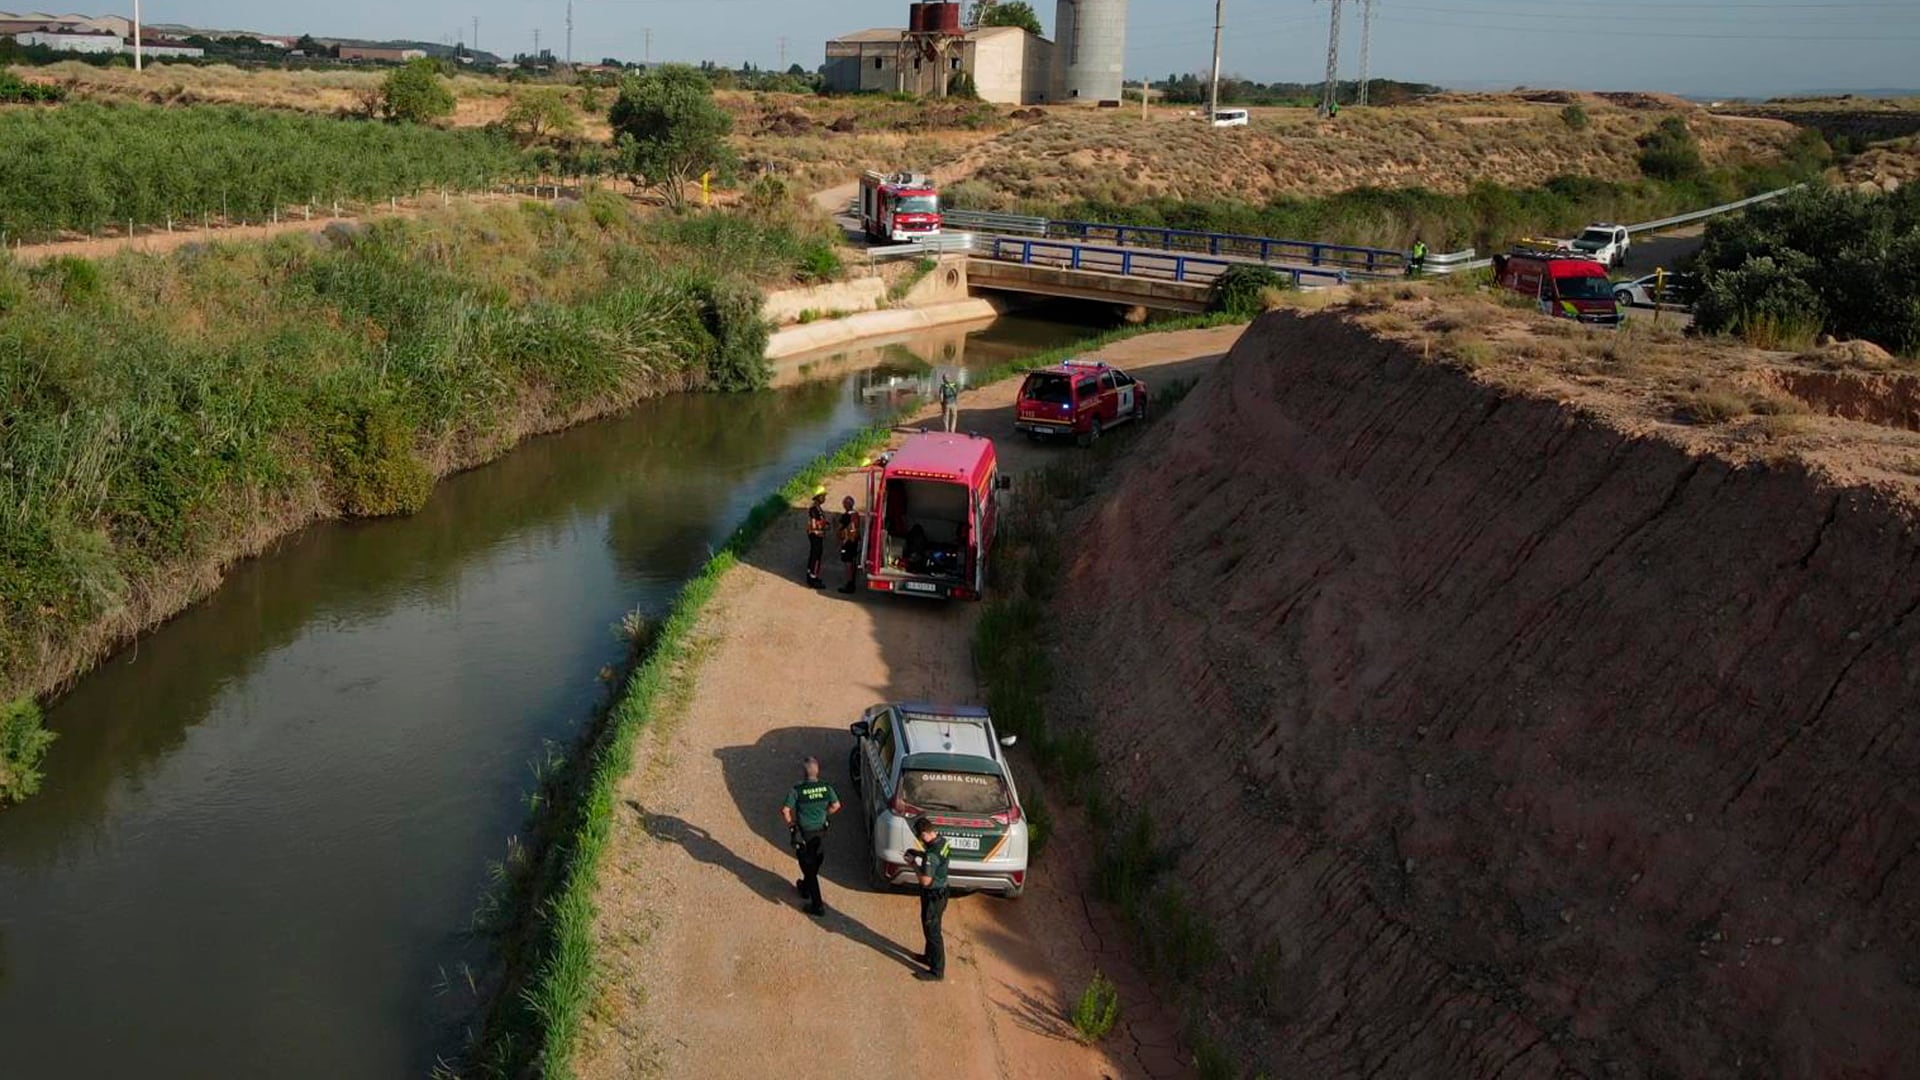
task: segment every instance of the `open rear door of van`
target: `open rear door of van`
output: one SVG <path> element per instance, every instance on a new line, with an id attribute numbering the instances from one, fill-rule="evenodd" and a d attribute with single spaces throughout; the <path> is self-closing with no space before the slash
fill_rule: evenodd
<path id="1" fill-rule="evenodd" d="M 862 538 L 864 567 L 868 574 L 883 570 L 885 535 L 884 495 L 885 491 L 884 467 L 880 465 L 869 465 L 864 470 L 867 487 L 866 510 Z"/>

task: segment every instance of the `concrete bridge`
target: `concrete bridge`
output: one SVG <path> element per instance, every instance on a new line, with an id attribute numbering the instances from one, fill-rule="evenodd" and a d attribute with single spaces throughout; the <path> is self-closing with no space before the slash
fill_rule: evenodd
<path id="1" fill-rule="evenodd" d="M 972 289 L 1071 298 L 1196 313 L 1207 310 L 1213 280 L 1234 265 L 1256 264 L 1290 277 L 1298 287 L 1337 284 L 1354 277 L 1349 270 L 1291 266 L 1232 256 L 1193 255 L 1182 252 L 1106 246 L 1079 241 L 997 236 L 978 236 L 968 262 L 968 283 Z"/>

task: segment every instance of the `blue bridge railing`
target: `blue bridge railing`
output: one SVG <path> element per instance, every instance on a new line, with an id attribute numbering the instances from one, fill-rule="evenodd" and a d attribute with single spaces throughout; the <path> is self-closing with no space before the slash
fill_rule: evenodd
<path id="1" fill-rule="evenodd" d="M 1317 242 L 1145 226 L 1053 220 L 1047 223 L 1047 237 L 1109 243 L 1116 247 L 1154 248 L 1169 251 L 1183 251 L 1256 260 L 1264 263 L 1289 262 L 1344 268 L 1359 274 L 1399 274 L 1404 272 L 1406 255 L 1401 251 Z"/>
<path id="2" fill-rule="evenodd" d="M 1207 284 L 1229 268 L 1246 263 L 1242 260 L 1148 250 L 1135 247 L 1101 247 L 1079 242 L 1055 242 L 1038 239 L 999 236 L 988 238 L 984 247 L 976 245 L 977 253 L 996 260 L 1193 284 Z M 1320 269 L 1274 265 L 1268 269 L 1290 276 L 1295 286 L 1337 284 L 1350 279 L 1346 268 Z"/>

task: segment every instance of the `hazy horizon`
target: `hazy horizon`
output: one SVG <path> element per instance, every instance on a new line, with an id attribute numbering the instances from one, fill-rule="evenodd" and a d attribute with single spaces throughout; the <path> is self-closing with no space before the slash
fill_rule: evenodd
<path id="1" fill-rule="evenodd" d="M 1376 0 L 1370 69 L 1372 76 L 1471 88 L 1546 87 L 1655 90 L 1694 95 L 1773 96 L 1802 92 L 1906 88 L 1920 81 L 1920 0 L 1624 0 L 1573 12 L 1527 0 Z M 578 61 L 654 59 L 818 68 L 826 39 L 860 28 L 905 25 L 906 0 L 717 0 L 672 4 L 656 0 L 574 0 L 573 56 Z M 150 22 L 274 33 L 475 44 L 472 19 L 479 17 L 477 47 L 503 55 L 532 51 L 534 30 L 556 55 L 565 51 L 566 0 L 424 0 L 403 6 L 346 0 L 322 8 L 278 0 L 145 0 L 142 15 Z M 1261 81 L 1317 82 L 1325 76 L 1328 10 L 1325 0 L 1227 0 L 1223 71 Z M 1213 5 L 1201 0 L 1131 0 L 1126 77 L 1132 79 L 1207 70 L 1211 56 Z M 1347 0 L 1342 14 L 1341 78 L 1358 78 L 1362 16 L 1360 0 Z M 1033 5 L 1051 35 L 1055 2 L 1040 0 Z"/>

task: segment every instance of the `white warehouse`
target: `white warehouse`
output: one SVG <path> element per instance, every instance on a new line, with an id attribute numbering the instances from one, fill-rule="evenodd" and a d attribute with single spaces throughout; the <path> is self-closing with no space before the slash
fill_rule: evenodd
<path id="1" fill-rule="evenodd" d="M 1000 104 L 1074 103 L 1097 104 L 1119 102 L 1123 82 L 1127 0 L 1059 0 L 1056 21 L 1058 43 L 1016 27 L 962 27 L 959 3 L 911 3 L 908 27 L 863 30 L 827 41 L 823 73 L 828 89 L 837 92 L 896 92 L 938 97 L 949 93 L 957 76 L 968 75 L 980 99 Z"/>

